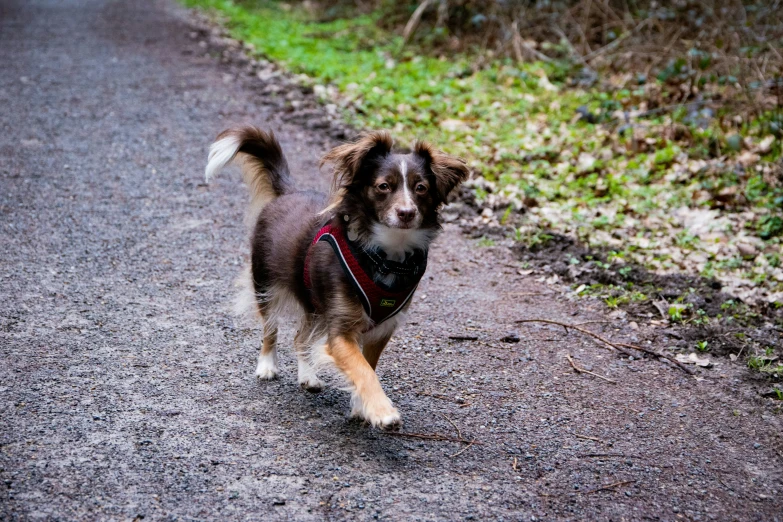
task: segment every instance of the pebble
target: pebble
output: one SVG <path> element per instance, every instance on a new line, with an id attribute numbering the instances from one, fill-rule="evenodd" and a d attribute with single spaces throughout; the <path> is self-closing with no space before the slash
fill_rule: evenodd
<path id="1" fill-rule="evenodd" d="M 514 332 L 511 332 L 507 334 L 502 338 L 501 337 L 501 341 L 507 343 L 517 343 L 521 340 L 518 334 Z"/>

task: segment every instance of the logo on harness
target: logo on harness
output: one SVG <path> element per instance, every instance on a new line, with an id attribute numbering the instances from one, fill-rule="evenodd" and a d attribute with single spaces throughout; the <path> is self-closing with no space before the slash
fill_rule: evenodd
<path id="1" fill-rule="evenodd" d="M 381 299 L 380 304 L 381 307 L 394 307 L 396 303 L 396 300 L 390 299 Z"/>

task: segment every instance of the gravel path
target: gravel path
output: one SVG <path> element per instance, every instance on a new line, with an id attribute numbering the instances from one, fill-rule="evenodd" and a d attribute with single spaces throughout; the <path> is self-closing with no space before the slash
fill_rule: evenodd
<path id="1" fill-rule="evenodd" d="M 309 126 L 298 127 L 279 119 L 273 98 L 237 80 L 191 38 L 187 12 L 167 1 L 0 0 L 0 393 L 0 520 L 127 520 L 368 520 L 576 520 L 783 520 L 782 421 L 743 386 L 742 369 L 724 363 L 693 378 L 659 361 L 621 359 L 582 336 L 545 325 L 513 325 L 518 318 L 544 317 L 573 323 L 608 319 L 600 307 L 570 300 L 562 289 L 519 275 L 520 264 L 505 247 L 481 248 L 450 226 L 439 240 L 407 326 L 394 339 L 378 367 L 382 383 L 403 414 L 405 432 L 462 436 L 476 445 L 385 435 L 347 419 L 348 395 L 332 388 L 315 397 L 298 389 L 292 350 L 282 349 L 283 378 L 267 384 L 253 380 L 259 328 L 237 322 L 229 313 L 233 281 L 247 252 L 242 217 L 246 195 L 236 176 L 226 175 L 211 187 L 201 184 L 207 146 L 218 131 L 236 122 L 253 122 L 277 130 L 302 187 L 325 187 L 327 179 L 316 168 L 318 157 L 333 141 Z M 642 343 L 644 334 L 619 319 L 590 326 L 613 338 Z M 617 384 L 572 372 L 565 354 Z M 518 343 L 501 342 L 510 331 L 520 335 Z M 451 341 L 448 336 L 475 336 L 475 341 Z M 280 346 L 290 346 L 292 331 L 286 330 Z"/>

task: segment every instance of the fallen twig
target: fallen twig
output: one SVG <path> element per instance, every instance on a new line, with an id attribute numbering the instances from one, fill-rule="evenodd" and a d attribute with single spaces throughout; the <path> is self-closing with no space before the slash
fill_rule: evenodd
<path id="1" fill-rule="evenodd" d="M 625 349 L 630 348 L 644 352 L 666 360 L 673 363 L 677 367 L 689 375 L 693 375 L 693 371 L 680 363 L 675 359 L 669 355 L 625 343 L 614 343 L 595 333 L 580 327 L 556 321 L 545 319 L 526 319 L 514 321 L 518 324 L 525 323 L 538 322 L 547 324 L 551 324 L 563 327 L 567 331 L 571 328 L 600 341 L 610 348 L 618 351 L 630 357 L 634 355 L 630 352 Z"/>
<path id="2" fill-rule="evenodd" d="M 599 340 L 611 349 L 619 351 L 629 356 L 633 354 L 619 348 L 609 341 L 601 336 L 595 333 L 577 326 L 551 320 L 543 319 L 526 319 L 524 320 L 518 320 L 514 322 L 518 324 L 525 323 L 538 322 L 560 326 L 564 328 L 568 333 L 568 328 L 571 328 Z"/>
<path id="3" fill-rule="evenodd" d="M 609 458 L 607 457 L 625 458 L 642 459 L 645 457 L 634 455 L 628 455 L 616 453 L 590 453 L 577 456 L 580 458 Z"/>
<path id="4" fill-rule="evenodd" d="M 581 439 L 590 440 L 596 442 L 602 443 L 603 444 L 608 444 L 604 440 L 593 437 L 588 436 L 579 434 L 574 434 L 575 437 Z"/>
<path id="5" fill-rule="evenodd" d="M 462 454 L 474 444 L 477 442 L 475 439 L 468 443 L 466 447 L 456 453 L 449 456 L 450 458 L 454 458 Z"/>
<path id="6" fill-rule="evenodd" d="M 515 471 L 517 471 L 517 457 L 515 457 L 513 458 L 512 469 Z"/>
<path id="7" fill-rule="evenodd" d="M 575 324 L 577 325 L 575 326 L 581 326 L 589 324 L 602 324 L 611 323 L 611 321 L 603 320 L 594 320 L 592 321 L 587 321 Z"/>
<path id="8" fill-rule="evenodd" d="M 599 491 L 611 489 L 636 482 L 636 480 L 630 480 L 626 481 L 621 481 L 614 483 L 605 485 L 600 487 L 583 493 L 585 495 L 594 493 Z"/>
<path id="9" fill-rule="evenodd" d="M 416 9 L 411 16 L 406 25 L 403 32 L 403 47 L 407 44 L 417 29 L 423 14 L 430 4 L 432 0 L 424 0 Z"/>
<path id="10" fill-rule="evenodd" d="M 532 48 L 521 36 L 518 29 L 518 23 L 516 20 L 511 23 L 511 28 L 513 35 L 513 47 L 517 61 L 524 62 L 522 50 L 523 49 L 529 54 L 541 61 L 549 63 L 554 62 L 551 58 Z"/>
<path id="11" fill-rule="evenodd" d="M 477 341 L 479 337 L 473 336 L 465 336 L 456 335 L 452 336 L 448 336 L 449 341 L 450 340 L 463 341 Z"/>
<path id="12" fill-rule="evenodd" d="M 563 31 L 559 27 L 555 25 L 553 29 L 569 49 L 569 52 L 571 56 L 581 63 L 591 76 L 597 79 L 597 74 L 594 69 L 592 69 L 582 55 L 577 51 Z M 580 26 L 576 25 L 583 37 L 584 35 Z M 585 37 L 585 45 L 587 43 Z"/>
<path id="13" fill-rule="evenodd" d="M 653 350 L 626 343 L 614 343 L 618 346 L 634 349 L 649 354 L 653 355 L 659 358 L 664 358 L 684 371 L 690 375 L 693 375 L 693 371 L 678 361 L 673 357 L 669 355 L 664 353 L 660 353 Z"/>
<path id="14" fill-rule="evenodd" d="M 427 396 L 435 398 L 442 400 L 449 401 L 454 403 L 460 405 L 460 407 L 472 404 L 468 402 L 460 402 L 450 397 L 443 395 L 424 392 L 419 391 L 415 394 L 422 396 Z"/>
<path id="15" fill-rule="evenodd" d="M 430 434 L 384 431 L 381 434 L 392 436 L 404 437 L 428 440 L 445 441 L 462 443 L 467 444 L 476 444 L 480 445 L 484 443 L 475 440 L 470 441 L 463 438 L 455 438 L 442 435 L 437 433 Z"/>
<path id="16" fill-rule="evenodd" d="M 591 375 L 613 384 L 617 384 L 617 381 L 610 379 L 595 373 L 587 370 L 583 368 L 578 367 L 569 354 L 567 354 L 566 357 L 570 364 L 577 373 L 583 373 Z"/>
<path id="17" fill-rule="evenodd" d="M 459 438 L 461 439 L 463 438 L 460 430 L 457 426 L 449 417 L 444 414 L 441 414 L 454 428 L 456 431 Z"/>
<path id="18" fill-rule="evenodd" d="M 652 18 L 647 18 L 639 23 L 636 27 L 626 32 L 610 43 L 605 46 L 595 50 L 582 57 L 585 62 L 589 62 L 593 59 L 599 56 L 615 49 L 627 38 L 632 35 L 652 21 Z"/>
<path id="19" fill-rule="evenodd" d="M 443 395 L 428 393 L 429 392 L 424 392 L 418 391 L 420 392 L 416 392 L 417 395 L 434 397 L 443 400 L 453 400 L 448 397 Z"/>

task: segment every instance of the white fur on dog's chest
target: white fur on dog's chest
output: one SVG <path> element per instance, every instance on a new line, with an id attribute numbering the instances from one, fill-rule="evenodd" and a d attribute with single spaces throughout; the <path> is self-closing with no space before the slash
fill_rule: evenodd
<path id="1" fill-rule="evenodd" d="M 392 228 L 379 223 L 374 223 L 368 242 L 369 246 L 377 247 L 384 251 L 388 260 L 399 262 L 403 262 L 407 254 L 417 250 L 427 250 L 430 244 L 437 234 L 437 230 L 425 229 L 404 229 Z"/>

